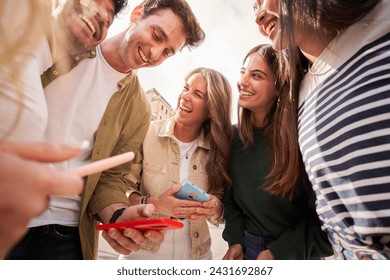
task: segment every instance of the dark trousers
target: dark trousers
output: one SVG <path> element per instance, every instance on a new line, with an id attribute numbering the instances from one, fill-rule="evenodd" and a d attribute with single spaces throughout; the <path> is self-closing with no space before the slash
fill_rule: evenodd
<path id="1" fill-rule="evenodd" d="M 51 224 L 53 225 L 47 225 L 30 228 L 22 240 L 11 250 L 6 259 L 11 260 L 81 260 L 83 259 L 78 228 Z"/>
<path id="2" fill-rule="evenodd" d="M 275 240 L 252 234 L 247 232 L 245 232 L 245 239 L 246 251 L 244 256 L 244 260 L 256 260 L 257 257 L 260 252 L 265 250 L 269 248 L 267 247 Z"/>
<path id="3" fill-rule="evenodd" d="M 244 256 L 244 260 L 256 260 L 257 257 L 259 253 L 269 248 L 269 246 L 274 240 L 269 238 L 261 237 L 263 236 L 256 235 L 246 232 L 245 233 L 245 239 L 244 239 L 246 247 L 247 248 Z M 310 260 L 324 260 L 324 258 L 320 257 L 311 257 Z"/>

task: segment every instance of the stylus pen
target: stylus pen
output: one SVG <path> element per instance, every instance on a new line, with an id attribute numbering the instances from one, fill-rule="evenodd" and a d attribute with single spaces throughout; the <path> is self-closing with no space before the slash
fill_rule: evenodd
<path id="1" fill-rule="evenodd" d="M 80 166 L 70 170 L 68 171 L 74 174 L 78 175 L 82 177 L 103 171 L 130 161 L 133 160 L 134 156 L 135 156 L 134 152 L 127 152 L 122 154 L 116 155 L 111 157 L 96 161 Z"/>

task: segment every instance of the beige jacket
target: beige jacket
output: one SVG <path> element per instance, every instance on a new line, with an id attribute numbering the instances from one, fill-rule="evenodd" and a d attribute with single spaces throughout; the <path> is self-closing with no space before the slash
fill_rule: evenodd
<path id="1" fill-rule="evenodd" d="M 137 155 L 132 167 L 129 177 L 131 183 L 131 187 L 129 193 L 136 192 L 153 196 L 159 196 L 174 184 L 179 184 L 180 168 L 180 150 L 178 144 L 173 135 L 174 123 L 174 119 L 152 121 L 143 143 L 143 147 Z M 207 180 L 207 176 L 205 168 L 206 159 L 210 148 L 202 135 L 192 156 L 190 164 L 189 180 L 208 192 Z M 208 251 L 211 246 L 211 239 L 207 222 L 205 219 L 200 221 L 190 221 L 190 235 L 192 246 L 192 259 L 198 259 Z M 147 249 L 155 251 L 158 250 L 158 244 L 150 243 Z M 209 221 L 217 226 L 222 217 L 220 217 L 217 220 Z M 167 217 L 160 214 L 155 214 L 155 217 Z M 214 195 L 221 199 L 222 193 L 212 195 Z"/>

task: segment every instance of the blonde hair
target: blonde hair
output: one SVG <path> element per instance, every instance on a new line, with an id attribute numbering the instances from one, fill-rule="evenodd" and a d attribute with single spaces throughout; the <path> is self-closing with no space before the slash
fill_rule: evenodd
<path id="1" fill-rule="evenodd" d="M 206 170 L 208 177 L 209 191 L 217 196 L 221 198 L 226 187 L 230 187 L 232 183 L 232 179 L 229 170 L 231 148 L 232 134 L 231 114 L 232 108 L 232 92 L 230 84 L 224 75 L 213 69 L 201 67 L 192 70 L 186 75 L 185 79 L 186 83 L 190 77 L 196 74 L 200 75 L 205 79 L 207 86 L 207 109 L 210 117 L 203 123 L 202 128 L 204 132 L 206 141 L 210 143 L 210 149 L 206 165 Z"/>
<path id="2" fill-rule="evenodd" d="M 19 121 L 23 110 L 23 102 L 24 94 L 21 86 L 20 75 L 26 61 L 29 52 L 36 47 L 39 39 L 45 29 L 45 20 L 47 25 L 47 16 L 49 16 L 50 10 L 47 1 L 39 0 L 31 0 L 27 1 L 23 0 L 0 0 L 0 37 L 2 41 L 0 45 L 0 64 L 5 71 L 2 79 L 7 79 L 8 84 L 10 82 L 16 85 L 16 91 L 19 101 L 19 108 L 13 123 L 5 135 L 0 135 L 0 139 L 3 140 L 9 136 Z M 0 91 L 0 98 L 4 98 L 3 94 Z M 0 84 L 3 82 L 0 79 Z"/>

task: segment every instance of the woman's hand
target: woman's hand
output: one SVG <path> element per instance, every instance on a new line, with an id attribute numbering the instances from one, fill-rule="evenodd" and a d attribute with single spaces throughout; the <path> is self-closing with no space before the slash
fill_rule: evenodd
<path id="1" fill-rule="evenodd" d="M 216 220 L 220 218 L 222 214 L 223 210 L 223 207 L 221 202 L 216 196 L 212 195 L 210 195 L 210 199 L 207 201 L 202 203 L 201 207 L 197 207 L 194 211 L 189 217 L 189 219 L 194 220 L 198 220 L 211 219 Z"/>
<path id="2" fill-rule="evenodd" d="M 157 197 L 150 197 L 147 202 L 153 204 L 156 208 L 156 212 L 170 216 L 183 219 L 187 218 L 193 214 L 196 214 L 199 209 L 203 208 L 202 203 L 200 202 L 187 200 L 183 199 L 178 199 L 173 195 L 180 190 L 181 186 L 182 185 L 178 184 L 174 185 L 161 195 Z"/>
<path id="3" fill-rule="evenodd" d="M 257 260 L 273 260 L 275 259 L 272 253 L 268 248 L 267 250 L 265 250 L 261 252 L 260 253 L 257 257 Z"/>
<path id="4" fill-rule="evenodd" d="M 228 250 L 222 260 L 242 260 L 244 255 L 242 246 L 239 244 L 235 244 L 231 246 L 230 246 Z"/>

